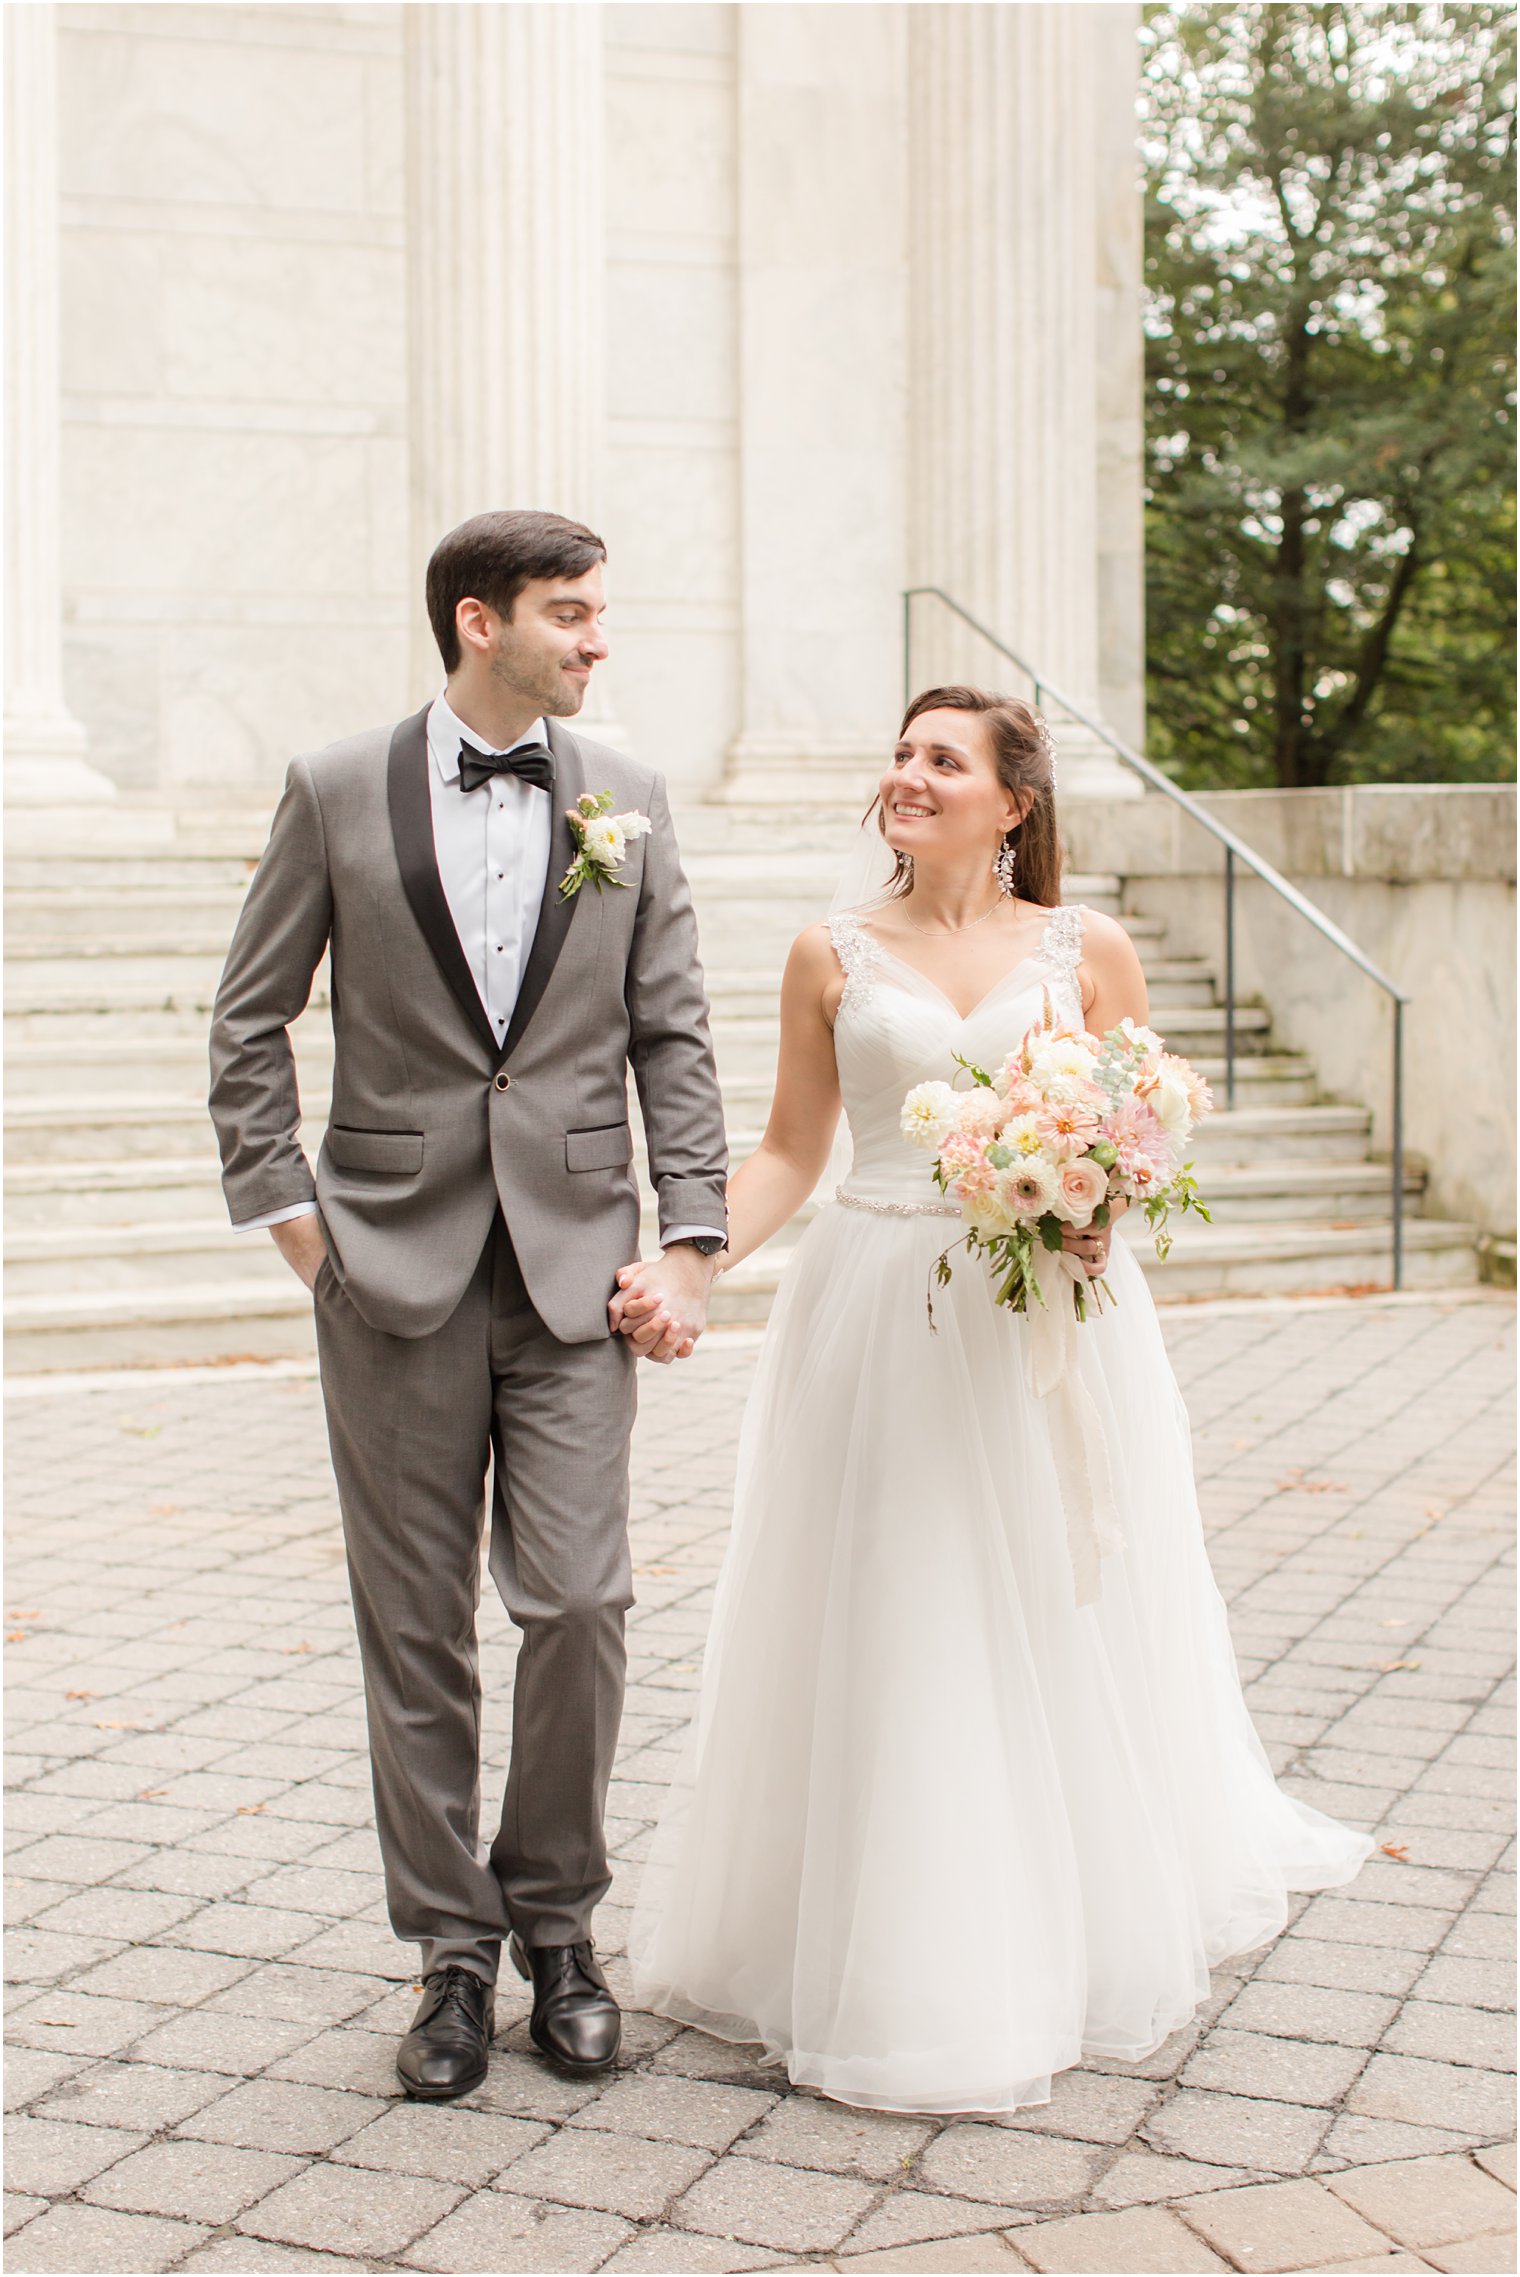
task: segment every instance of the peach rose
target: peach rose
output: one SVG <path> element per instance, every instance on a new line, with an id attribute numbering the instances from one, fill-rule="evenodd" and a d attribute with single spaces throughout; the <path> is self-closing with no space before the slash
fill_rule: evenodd
<path id="1" fill-rule="evenodd" d="M 1106 1197 L 1108 1186 L 1108 1173 L 1088 1156 L 1062 1165 L 1059 1172 L 1059 1192 L 1055 1206 L 1063 1219 L 1079 1230 L 1089 1225 L 1094 1212 Z"/>

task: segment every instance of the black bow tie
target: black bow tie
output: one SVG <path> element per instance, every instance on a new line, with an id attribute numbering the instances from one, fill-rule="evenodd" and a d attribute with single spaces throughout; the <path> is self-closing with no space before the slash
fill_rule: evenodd
<path id="1" fill-rule="evenodd" d="M 553 755 L 545 744 L 522 745 L 504 753 L 483 753 L 466 744 L 461 744 L 459 784 L 462 792 L 471 793 L 494 776 L 509 773 L 547 792 L 553 788 Z"/>

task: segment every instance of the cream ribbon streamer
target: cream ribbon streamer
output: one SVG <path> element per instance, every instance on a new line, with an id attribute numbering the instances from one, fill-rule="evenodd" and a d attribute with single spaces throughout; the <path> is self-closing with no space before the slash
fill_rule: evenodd
<path id="1" fill-rule="evenodd" d="M 1053 1253 L 1036 1244 L 1032 1266 L 1043 1304 L 1031 1304 L 1026 1314 L 1026 1372 L 1030 1391 L 1045 1403 L 1078 1606 L 1094 1603 L 1101 1593 L 1102 1559 L 1123 1546 L 1106 1433 L 1099 1409 L 1081 1376 L 1077 1343 L 1083 1331 L 1076 1317 L 1071 1282 L 1084 1277 L 1077 1261 L 1065 1252 Z"/>

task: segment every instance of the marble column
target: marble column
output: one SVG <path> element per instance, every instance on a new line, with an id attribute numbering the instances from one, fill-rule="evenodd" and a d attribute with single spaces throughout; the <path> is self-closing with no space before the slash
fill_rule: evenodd
<path id="1" fill-rule="evenodd" d="M 738 8 L 738 225 L 741 614 L 740 728 L 728 752 L 726 798 L 858 799 L 880 774 L 900 709 L 899 619 L 905 564 L 906 298 L 903 256 L 906 9 L 869 0 L 848 6 L 772 0 Z"/>
<path id="2" fill-rule="evenodd" d="M 56 26 L 51 4 L 5 8 L 5 334 L 6 452 L 4 798 L 7 805 L 62 806 L 117 797 L 115 784 L 85 761 L 86 731 L 68 708 L 63 691 L 60 544 L 60 317 Z"/>
<path id="3" fill-rule="evenodd" d="M 605 429 L 605 258 L 604 99 L 601 9 L 562 0 L 446 1 L 406 7 L 411 556 L 418 596 L 428 555 L 441 535 L 476 511 L 510 507 L 556 511 L 600 530 Z M 438 656 L 419 598 L 411 675 L 419 702 L 439 682 Z M 604 737 L 616 732 L 599 671 L 581 718 L 589 730 Z"/>
<path id="4" fill-rule="evenodd" d="M 1116 9 L 1034 1 L 1018 5 L 944 3 L 911 9 L 909 170 L 912 420 L 909 524 L 913 583 L 941 586 L 1036 670 L 1095 715 L 1100 705 L 1098 201 L 1116 105 L 1094 106 L 1094 74 Z M 917 603 L 914 681 L 969 676 L 1029 691 L 1017 672 L 932 600 Z M 1122 795 L 1140 787 L 1100 742 L 1046 701 L 1066 791 Z"/>
<path id="5" fill-rule="evenodd" d="M 1128 0 L 1108 0 L 1089 12 L 1094 53 L 1094 97 L 1097 134 L 1097 499 L 1100 716 L 1142 753 L 1145 745 L 1144 552 L 1144 461 L 1143 202 L 1136 115 L 1139 8 Z"/>

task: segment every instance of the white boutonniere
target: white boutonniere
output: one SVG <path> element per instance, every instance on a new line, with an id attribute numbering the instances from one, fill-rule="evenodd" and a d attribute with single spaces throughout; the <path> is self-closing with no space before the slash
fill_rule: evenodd
<path id="1" fill-rule="evenodd" d="M 636 811 L 612 814 L 613 794 L 609 791 L 583 793 L 567 816 L 578 851 L 559 886 L 560 899 L 570 899 L 589 881 L 599 893 L 608 885 L 623 887 L 628 882 L 616 875 L 626 856 L 628 842 L 646 836 L 653 827 L 649 818 Z"/>

